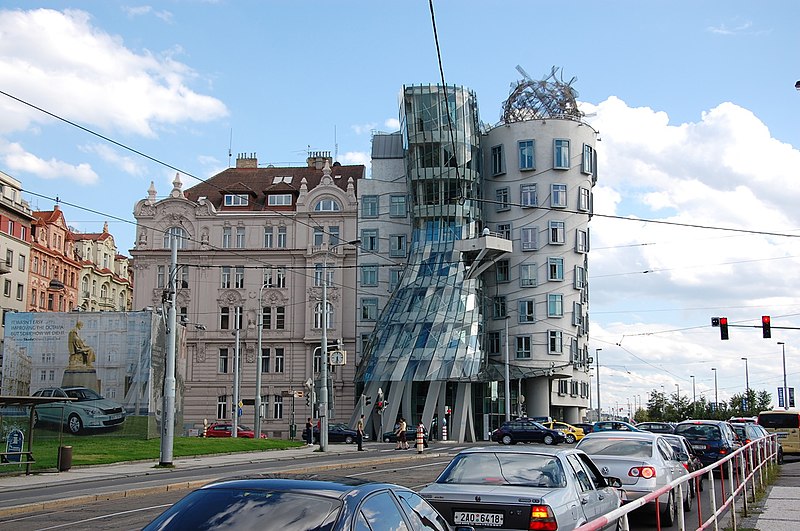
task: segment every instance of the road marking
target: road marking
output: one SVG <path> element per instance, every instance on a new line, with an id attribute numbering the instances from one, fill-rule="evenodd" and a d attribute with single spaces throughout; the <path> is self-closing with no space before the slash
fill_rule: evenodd
<path id="1" fill-rule="evenodd" d="M 162 509 L 170 506 L 173 504 L 164 504 L 160 505 L 142 508 L 119 512 L 109 514 L 72 522 L 49 527 L 36 529 L 36 531 L 45 531 L 53 529 L 69 527 L 92 521 L 100 520 L 128 514 L 156 509 Z"/>

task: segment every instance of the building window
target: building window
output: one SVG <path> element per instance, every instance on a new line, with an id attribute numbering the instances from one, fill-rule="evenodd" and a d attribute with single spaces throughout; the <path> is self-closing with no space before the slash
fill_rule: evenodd
<path id="1" fill-rule="evenodd" d="M 563 341 L 562 332 L 558 330 L 548 330 L 548 353 L 553 354 L 558 354 L 562 353 L 563 349 Z"/>
<path id="2" fill-rule="evenodd" d="M 583 289 L 586 284 L 586 271 L 584 267 L 576 265 L 574 268 L 574 289 Z"/>
<path id="3" fill-rule="evenodd" d="M 323 275 L 326 270 L 322 263 L 315 264 L 314 279 L 314 285 L 318 287 L 322 286 L 323 280 Z M 333 284 L 334 274 L 334 270 L 330 268 L 327 268 L 327 285 L 330 286 Z"/>
<path id="4" fill-rule="evenodd" d="M 563 258 L 557 257 L 549 257 L 548 260 L 548 281 L 564 281 L 564 265 Z"/>
<path id="5" fill-rule="evenodd" d="M 286 268 L 282 266 L 275 268 L 274 281 L 274 287 L 279 288 L 286 288 Z"/>
<path id="6" fill-rule="evenodd" d="M 278 227 L 277 248 L 287 248 L 287 228 L 284 226 Z"/>
<path id="7" fill-rule="evenodd" d="M 379 246 L 378 229 L 362 229 L 361 234 L 362 246 L 362 250 L 367 251 L 378 252 Z"/>
<path id="8" fill-rule="evenodd" d="M 322 364 L 321 351 L 321 347 L 316 347 L 313 351 L 313 369 L 314 373 L 319 373 L 321 370 Z"/>
<path id="9" fill-rule="evenodd" d="M 501 351 L 501 335 L 499 331 L 493 331 L 487 333 L 487 349 L 489 355 L 499 355 Z"/>
<path id="10" fill-rule="evenodd" d="M 364 298 L 361 302 L 361 321 L 373 321 L 377 319 L 378 309 L 378 298 Z"/>
<path id="11" fill-rule="evenodd" d="M 558 208 L 565 208 L 567 205 L 567 188 L 566 184 L 551 184 L 551 207 Z"/>
<path id="12" fill-rule="evenodd" d="M 586 212 L 590 211 L 590 192 L 588 188 L 579 187 L 578 202 L 577 208 L 581 211 Z"/>
<path id="13" fill-rule="evenodd" d="M 229 348 L 219 348 L 218 369 L 218 373 L 229 373 Z"/>
<path id="14" fill-rule="evenodd" d="M 504 283 L 509 282 L 510 278 L 509 269 L 509 264 L 508 260 L 500 260 L 496 262 L 496 283 Z"/>
<path id="15" fill-rule="evenodd" d="M 5 279 L 4 284 L 4 295 L 5 297 L 9 297 L 11 296 L 12 284 L 11 280 L 7 279 Z"/>
<path id="16" fill-rule="evenodd" d="M 506 239 L 511 240 L 511 223 L 503 223 L 497 225 L 497 231 L 500 236 Z"/>
<path id="17" fill-rule="evenodd" d="M 361 268 L 361 286 L 378 286 L 378 265 L 362 265 Z"/>
<path id="18" fill-rule="evenodd" d="M 549 243 L 554 244 L 563 245 L 565 242 L 565 223 L 562 221 L 549 221 Z"/>
<path id="19" fill-rule="evenodd" d="M 395 288 L 399 285 L 402 274 L 402 269 L 389 269 L 389 292 L 393 292 Z"/>
<path id="20" fill-rule="evenodd" d="M 315 206 L 314 210 L 317 211 L 332 212 L 336 212 L 342 210 L 338 202 L 332 199 L 323 199 L 318 202 Z"/>
<path id="21" fill-rule="evenodd" d="M 227 396 L 218 396 L 217 405 L 217 419 L 227 419 L 228 415 L 227 414 Z"/>
<path id="22" fill-rule="evenodd" d="M 557 169 L 569 169 L 570 165 L 570 141 L 567 139 L 554 139 L 554 159 L 553 166 Z"/>
<path id="23" fill-rule="evenodd" d="M 234 287 L 237 289 L 244 289 L 244 266 L 238 266 L 235 268 L 234 279 Z"/>
<path id="24" fill-rule="evenodd" d="M 269 226 L 264 228 L 264 233 L 263 248 L 272 248 L 274 244 L 273 233 L 273 227 Z"/>
<path id="25" fill-rule="evenodd" d="M 535 287 L 538 285 L 537 276 L 537 266 L 534 262 L 533 264 L 522 264 L 519 266 L 520 274 L 520 287 Z"/>
<path id="26" fill-rule="evenodd" d="M 313 228 L 313 234 L 312 238 L 313 246 L 318 247 L 322 246 L 324 242 L 324 231 L 323 227 L 317 226 Z"/>
<path id="27" fill-rule="evenodd" d="M 230 308 L 226 307 L 220 307 L 220 330 L 226 330 L 230 329 Z"/>
<path id="28" fill-rule="evenodd" d="M 399 235 L 390 235 L 390 257 L 405 257 L 407 254 L 406 244 L 406 240 L 407 236 L 403 234 Z"/>
<path id="29" fill-rule="evenodd" d="M 262 348 L 261 365 L 261 373 L 270 373 L 270 361 L 271 349 L 267 347 L 268 348 Z"/>
<path id="30" fill-rule="evenodd" d="M 231 248 L 232 236 L 232 227 L 223 227 L 222 240 L 222 248 Z"/>
<path id="31" fill-rule="evenodd" d="M 181 227 L 170 227 L 164 234 L 162 245 L 163 249 L 171 249 L 170 242 L 173 235 L 177 240 L 177 249 L 184 249 L 188 241 L 188 236 L 185 230 Z"/>
<path id="32" fill-rule="evenodd" d="M 285 349 L 282 347 L 275 347 L 275 373 L 284 373 L 285 369 Z"/>
<path id="33" fill-rule="evenodd" d="M 375 218 L 379 216 L 379 197 L 376 195 L 366 195 L 362 197 L 362 217 L 367 218 Z"/>
<path id="34" fill-rule="evenodd" d="M 508 210 L 510 209 L 509 200 L 509 188 L 506 187 L 498 189 L 495 193 L 496 209 L 498 212 Z"/>
<path id="35" fill-rule="evenodd" d="M 520 186 L 520 206 L 523 208 L 529 208 L 538 206 L 538 201 L 536 184 L 524 184 Z"/>
<path id="36" fill-rule="evenodd" d="M 323 305 L 322 301 L 315 304 L 314 311 L 314 329 L 321 329 L 323 325 L 322 322 L 322 309 Z M 331 303 L 327 302 L 326 328 L 329 330 L 332 328 L 331 325 L 333 322 L 333 307 Z"/>
<path id="37" fill-rule="evenodd" d="M 224 199 L 224 206 L 248 206 L 248 196 L 245 194 L 225 194 Z"/>
<path id="38" fill-rule="evenodd" d="M 285 321 L 286 317 L 285 306 L 276 306 L 275 309 L 275 330 L 285 330 Z"/>
<path id="39" fill-rule="evenodd" d="M 576 229 L 576 236 L 575 251 L 579 253 L 587 253 L 589 250 L 589 245 L 588 230 Z"/>
<path id="40" fill-rule="evenodd" d="M 527 227 L 520 230 L 521 243 L 521 247 L 523 251 L 534 251 L 538 249 L 538 227 Z"/>
<path id="41" fill-rule="evenodd" d="M 232 276 L 232 268 L 229 266 L 221 266 L 221 278 L 220 287 L 223 289 L 227 289 L 231 288 Z"/>
<path id="42" fill-rule="evenodd" d="M 505 169 L 503 151 L 503 145 L 499 145 L 491 148 L 491 175 L 497 175 L 505 173 Z"/>
<path id="43" fill-rule="evenodd" d="M 554 294 L 550 293 L 552 294 L 548 294 L 548 317 L 563 317 L 563 296 L 560 294 Z"/>
<path id="44" fill-rule="evenodd" d="M 516 346 L 515 357 L 518 359 L 530 359 L 532 354 L 532 342 L 530 336 L 516 336 Z"/>
<path id="45" fill-rule="evenodd" d="M 280 395 L 273 395 L 273 419 L 283 419 L 283 397 Z"/>
<path id="46" fill-rule="evenodd" d="M 404 195 L 391 195 L 390 198 L 390 217 L 406 217 L 407 213 L 406 196 Z"/>
<path id="47" fill-rule="evenodd" d="M 236 248 L 240 248 L 240 249 L 245 247 L 245 227 L 236 227 Z"/>
<path id="48" fill-rule="evenodd" d="M 530 323 L 535 322 L 535 300 L 523 300 L 518 302 L 518 323 Z"/>
<path id="49" fill-rule="evenodd" d="M 11 268 L 13 264 L 13 254 L 14 254 L 12 249 L 7 249 L 6 256 L 6 267 Z"/>
<path id="50" fill-rule="evenodd" d="M 20 254 L 18 257 L 18 270 L 24 272 L 26 267 L 26 255 Z"/>
<path id="51" fill-rule="evenodd" d="M 534 141 L 531 140 L 518 141 L 519 155 L 519 170 L 531 170 L 535 169 L 534 146 Z"/>
<path id="52" fill-rule="evenodd" d="M 268 196 L 268 206 L 292 206 L 292 194 L 274 194 Z"/>
<path id="53" fill-rule="evenodd" d="M 582 167 L 581 169 L 583 173 L 588 174 L 594 174 L 594 150 L 590 145 L 584 144 L 583 149 Z"/>
<path id="54" fill-rule="evenodd" d="M 12 236 L 14 236 L 15 228 L 15 223 L 13 220 L 9 220 L 8 223 L 7 229 L 7 233 Z"/>
<path id="55" fill-rule="evenodd" d="M 581 303 L 577 302 L 573 302 L 573 317 L 572 324 L 575 326 L 581 326 L 583 319 L 583 308 Z"/>
<path id="56" fill-rule="evenodd" d="M 340 240 L 339 236 L 340 232 L 339 226 L 328 226 L 328 242 L 330 247 L 334 246 L 338 244 Z"/>
<path id="57" fill-rule="evenodd" d="M 497 319 L 502 319 L 507 316 L 506 305 L 506 298 L 503 296 L 498 296 L 493 298 L 492 318 Z"/>
<path id="58" fill-rule="evenodd" d="M 24 285 L 20 283 L 17 283 L 16 288 L 16 300 L 21 301 L 23 300 L 24 292 Z"/>

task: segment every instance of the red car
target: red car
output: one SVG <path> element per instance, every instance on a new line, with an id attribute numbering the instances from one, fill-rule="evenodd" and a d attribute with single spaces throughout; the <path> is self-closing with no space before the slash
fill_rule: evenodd
<path id="1" fill-rule="evenodd" d="M 210 425 L 206 431 L 206 437 L 231 437 L 232 433 L 232 423 L 215 423 Z M 242 425 L 237 425 L 237 437 L 242 438 L 254 438 L 254 431 L 249 427 Z M 266 435 L 262 433 L 259 438 L 266 438 Z"/>

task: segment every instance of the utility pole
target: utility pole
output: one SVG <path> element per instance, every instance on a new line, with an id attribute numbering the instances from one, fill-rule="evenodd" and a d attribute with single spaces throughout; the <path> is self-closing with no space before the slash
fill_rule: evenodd
<path id="1" fill-rule="evenodd" d="M 600 365 L 599 360 L 599 353 L 603 348 L 596 348 L 595 351 L 596 368 L 597 376 L 596 374 L 597 384 L 597 419 L 598 421 L 602 420 L 601 415 L 600 387 L 600 373 L 599 369 Z"/>
<path id="2" fill-rule="evenodd" d="M 261 398 L 263 353 L 262 342 L 264 318 L 263 309 L 263 291 L 266 286 L 262 275 L 262 285 L 259 291 L 258 304 L 259 302 L 258 315 L 257 346 L 257 357 L 255 381 L 256 392 L 255 393 L 255 400 L 254 433 L 256 438 L 259 438 L 261 433 L 261 412 L 262 396 Z M 294 400 L 293 402 L 293 412 L 294 410 Z M 291 421 L 294 425 L 294 420 Z"/>
<path id="3" fill-rule="evenodd" d="M 168 279 L 167 291 L 169 308 L 167 313 L 166 332 L 166 343 L 164 391 L 162 413 L 162 433 L 159 465 L 164 466 L 172 466 L 173 460 L 173 453 L 175 413 L 176 381 L 175 373 L 176 353 L 177 318 L 176 308 L 178 235 L 170 231 L 170 240 L 171 260 Z"/>
<path id="4" fill-rule="evenodd" d="M 233 395 L 232 422 L 232 430 L 231 437 L 236 438 L 238 437 L 238 416 L 240 396 L 239 395 L 239 370 L 240 348 L 240 308 L 236 307 L 234 312 L 235 340 L 234 365 Z"/>
<path id="5" fill-rule="evenodd" d="M 505 321 L 505 339 L 504 374 L 505 411 L 505 421 L 507 422 L 511 420 L 511 408 L 509 364 L 509 329 L 508 322 L 510 317 L 506 314 Z"/>

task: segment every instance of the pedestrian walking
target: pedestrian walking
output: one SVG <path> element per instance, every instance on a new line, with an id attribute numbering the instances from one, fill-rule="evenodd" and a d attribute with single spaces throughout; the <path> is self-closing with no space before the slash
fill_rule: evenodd
<path id="1" fill-rule="evenodd" d="M 358 447 L 358 451 L 364 451 L 363 446 L 364 424 L 364 415 L 362 414 L 359 419 L 357 423 L 356 430 L 356 439 Z"/>
<path id="2" fill-rule="evenodd" d="M 405 449 L 409 449 L 406 437 L 407 424 L 404 418 L 400 417 L 396 434 L 397 439 L 397 443 L 396 450 Z"/>
<path id="3" fill-rule="evenodd" d="M 312 418 L 308 417 L 306 422 L 304 434 L 307 444 L 308 445 L 313 445 L 313 427 Z"/>

